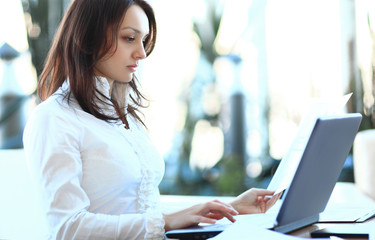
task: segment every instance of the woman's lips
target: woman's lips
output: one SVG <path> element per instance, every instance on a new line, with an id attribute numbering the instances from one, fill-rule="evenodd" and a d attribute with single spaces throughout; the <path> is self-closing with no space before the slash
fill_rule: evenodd
<path id="1" fill-rule="evenodd" d="M 127 68 L 131 70 L 133 72 L 135 72 L 138 66 L 139 65 L 128 65 Z"/>

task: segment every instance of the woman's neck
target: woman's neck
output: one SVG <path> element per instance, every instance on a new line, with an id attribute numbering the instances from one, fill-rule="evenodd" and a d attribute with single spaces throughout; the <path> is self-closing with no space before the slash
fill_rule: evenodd
<path id="1" fill-rule="evenodd" d="M 108 78 L 104 78 L 107 80 L 110 87 L 109 92 L 109 96 L 113 95 L 112 94 L 114 80 Z"/>

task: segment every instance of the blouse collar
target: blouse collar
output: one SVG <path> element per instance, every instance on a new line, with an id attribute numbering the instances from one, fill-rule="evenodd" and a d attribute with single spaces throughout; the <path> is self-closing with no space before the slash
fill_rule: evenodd
<path id="1" fill-rule="evenodd" d="M 111 113 L 107 112 L 108 108 L 107 102 L 111 105 L 110 111 L 112 111 L 112 114 L 116 114 L 113 105 L 109 99 L 116 101 L 120 109 L 124 109 L 126 115 L 129 99 L 129 84 L 127 83 L 123 83 L 118 81 L 108 80 L 104 77 L 98 76 L 96 77 L 96 87 L 99 92 L 105 96 L 106 97 L 104 97 L 100 95 L 97 97 L 105 103 L 103 104 L 107 106 L 107 107 L 103 107 L 103 108 L 106 113 Z"/>
<path id="2" fill-rule="evenodd" d="M 101 113 L 111 116 L 117 116 L 117 114 L 110 99 L 117 101 L 118 105 L 119 105 L 120 109 L 124 109 L 126 115 L 129 101 L 130 97 L 129 96 L 129 83 L 124 83 L 117 81 L 108 81 L 105 77 L 97 76 L 95 78 L 96 89 L 102 94 L 97 94 L 97 98 L 96 103 L 100 109 Z M 67 79 L 63 84 L 61 88 L 64 93 L 69 89 L 70 89 L 70 85 Z"/>

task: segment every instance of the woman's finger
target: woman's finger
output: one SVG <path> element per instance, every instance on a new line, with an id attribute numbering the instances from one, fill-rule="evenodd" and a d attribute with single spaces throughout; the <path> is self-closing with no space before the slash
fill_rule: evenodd
<path id="1" fill-rule="evenodd" d="M 202 206 L 201 212 L 203 216 L 210 216 L 215 218 L 216 219 L 220 219 L 224 217 L 225 217 L 232 222 L 236 221 L 235 220 L 233 216 L 238 214 L 238 212 L 231 206 L 227 204 L 225 204 L 219 201 L 210 201 L 212 202 L 208 202 L 203 205 Z"/>
<path id="2" fill-rule="evenodd" d="M 206 214 L 210 212 L 217 211 L 224 213 L 228 213 L 232 215 L 237 215 L 239 214 L 237 210 L 234 209 L 231 205 L 225 204 L 219 201 L 212 201 L 204 204 L 203 209 L 204 209 L 208 212 L 204 213 Z"/>
<path id="3" fill-rule="evenodd" d="M 228 208 L 233 208 L 230 204 L 223 202 L 219 200 L 213 200 L 213 202 L 219 203 L 224 205 L 225 206 L 230 207 Z"/>
<path id="4" fill-rule="evenodd" d="M 256 193 L 257 196 L 262 196 L 273 195 L 274 193 L 274 191 L 266 190 L 267 189 L 252 188 L 251 190 L 255 193 Z"/>
<path id="5" fill-rule="evenodd" d="M 210 218 L 204 216 L 198 215 L 196 215 L 192 218 L 194 219 L 190 222 L 194 223 L 191 225 L 196 225 L 200 223 L 214 224 L 216 223 L 216 219 Z"/>
<path id="6" fill-rule="evenodd" d="M 270 199 L 268 199 L 268 201 L 266 203 L 266 210 L 267 210 L 273 206 L 280 197 L 281 195 L 281 193 L 279 193 L 275 195 Z"/>
<path id="7" fill-rule="evenodd" d="M 234 222 L 236 221 L 233 215 L 230 214 L 226 212 L 219 212 L 213 211 L 212 213 L 216 215 L 220 215 L 227 218 L 229 221 Z"/>
<path id="8" fill-rule="evenodd" d="M 209 213 L 206 215 L 204 216 L 210 218 L 214 219 L 219 220 L 225 217 L 221 214 Z"/>

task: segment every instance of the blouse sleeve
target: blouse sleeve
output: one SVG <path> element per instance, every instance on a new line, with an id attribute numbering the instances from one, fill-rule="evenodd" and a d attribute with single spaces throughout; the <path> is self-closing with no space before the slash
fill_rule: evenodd
<path id="1" fill-rule="evenodd" d="M 49 227 L 49 235 L 53 239 L 164 239 L 164 224 L 161 212 L 147 212 L 143 214 L 128 214 L 114 215 L 100 214 L 89 212 L 90 200 L 81 185 L 82 177 L 82 163 L 80 155 L 80 129 L 70 122 L 69 117 L 63 115 L 56 111 L 52 114 L 50 109 L 37 108 L 29 120 L 24 132 L 24 147 L 31 175 L 41 193 L 43 210 Z"/>

